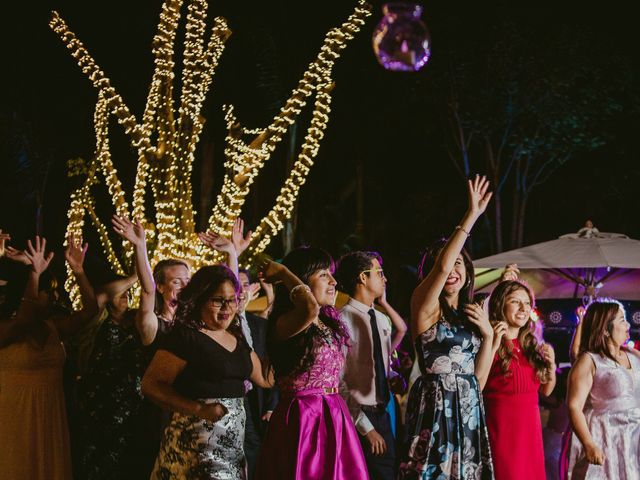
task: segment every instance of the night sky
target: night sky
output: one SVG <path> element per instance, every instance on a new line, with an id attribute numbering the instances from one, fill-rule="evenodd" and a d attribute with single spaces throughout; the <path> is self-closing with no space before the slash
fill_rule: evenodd
<path id="1" fill-rule="evenodd" d="M 590 217 L 601 231 L 614 231 L 640 239 L 638 186 L 640 182 L 640 166 L 636 149 L 639 123 L 637 95 L 639 66 L 632 2 L 615 1 L 595 6 L 579 1 L 468 2 L 439 0 L 427 2 L 424 17 L 433 41 L 433 55 L 429 64 L 417 74 L 385 72 L 377 63 L 371 48 L 371 34 L 381 15 L 381 3 L 377 2 L 365 28 L 348 46 L 336 66 L 331 119 L 314 168 L 299 200 L 297 243 L 311 243 L 339 254 L 349 245 L 380 250 L 391 263 L 415 265 L 421 249 L 435 237 L 451 232 L 467 206 L 463 181 L 446 154 L 446 121 L 438 103 L 447 93 L 435 79 L 458 59 L 452 52 L 468 52 L 490 46 L 507 24 L 541 43 L 557 32 L 582 32 L 575 58 L 585 58 L 587 82 L 591 68 L 623 65 L 628 79 L 613 93 L 622 108 L 599 125 L 607 142 L 595 150 L 575 155 L 530 196 L 523 243 L 531 244 L 577 230 Z M 93 146 L 92 112 L 97 95 L 48 24 L 49 10 L 56 9 L 91 53 L 135 114 L 141 115 L 152 70 L 151 40 L 155 32 L 161 5 L 160 0 L 94 2 L 46 1 L 15 6 L 5 12 L 2 102 L 2 188 L 0 228 L 13 234 L 18 245 L 35 232 L 35 199 L 32 186 L 43 186 L 43 233 L 59 244 L 64 232 L 70 183 L 66 173 L 66 160 L 76 157 L 91 158 Z M 267 2 L 209 2 L 209 13 L 225 16 L 233 33 L 219 64 L 204 114 L 208 118 L 203 138 L 214 146 L 216 186 L 222 177 L 224 127 L 221 104 L 232 103 L 245 127 L 266 126 L 317 52 L 325 33 L 348 17 L 355 1 L 297 2 L 284 0 Z M 284 148 L 279 149 L 269 163 L 242 213 L 250 227 L 271 207 L 284 173 Z M 130 192 L 135 163 L 121 129 L 113 124 L 112 150 L 121 178 Z M 364 167 L 364 204 L 362 236 L 356 240 L 356 164 Z M 474 256 L 479 257 L 492 253 L 482 224 L 473 233 Z M 535 61 L 572 62 L 574 58 L 558 59 L 554 48 L 537 48 L 535 40 L 530 48 Z M 297 140 L 303 138 L 309 117 L 301 116 Z M 275 241 L 270 253 L 279 257 L 281 248 Z M 111 214 L 107 204 L 101 207 L 105 216 Z M 612 79 L 620 78 L 615 71 L 608 72 Z"/>

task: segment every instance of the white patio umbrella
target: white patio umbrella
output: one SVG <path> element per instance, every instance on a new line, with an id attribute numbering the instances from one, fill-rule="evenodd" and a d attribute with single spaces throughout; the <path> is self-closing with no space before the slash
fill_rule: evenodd
<path id="1" fill-rule="evenodd" d="M 476 268 L 476 292 L 490 292 L 507 264 L 516 263 L 521 273 L 520 277 L 530 284 L 538 298 L 580 298 L 592 296 L 611 297 L 621 300 L 640 300 L 640 240 L 629 239 L 626 235 L 610 233 L 596 233 L 586 237 L 576 234 L 565 235 L 555 240 L 539 243 L 477 260 L 473 263 Z"/>

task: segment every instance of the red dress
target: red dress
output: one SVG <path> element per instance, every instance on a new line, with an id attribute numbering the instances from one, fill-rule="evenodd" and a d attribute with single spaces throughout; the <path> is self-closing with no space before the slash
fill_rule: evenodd
<path id="1" fill-rule="evenodd" d="M 483 393 L 487 424 L 496 480 L 545 480 L 546 476 L 545 471 L 544 454 L 541 423 L 538 402 L 538 392 L 540 385 L 533 367 L 527 360 L 522 353 L 517 339 L 513 339 L 514 354 L 510 366 L 510 374 L 506 375 L 502 373 L 499 359 L 496 355 Z"/>

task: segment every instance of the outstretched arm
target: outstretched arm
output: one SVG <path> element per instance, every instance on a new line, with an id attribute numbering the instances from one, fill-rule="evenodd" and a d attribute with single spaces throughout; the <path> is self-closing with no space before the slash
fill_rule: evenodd
<path id="1" fill-rule="evenodd" d="M 13 318 L 6 321 L 0 322 L 0 347 L 4 347 L 16 341 L 24 336 L 37 322 L 41 320 L 42 309 L 38 301 L 39 280 L 41 275 L 48 267 L 53 257 L 53 251 L 46 255 L 46 239 L 36 236 L 33 243 L 29 240 L 27 244 L 27 249 L 21 253 L 31 267 L 29 273 L 27 284 L 23 297 L 16 314 Z"/>
<path id="2" fill-rule="evenodd" d="M 437 321 L 439 310 L 439 296 L 451 271 L 454 266 L 470 232 L 477 219 L 485 210 L 493 194 L 488 191 L 489 183 L 486 177 L 477 176 L 472 180 L 468 180 L 468 187 L 469 207 L 461 221 L 436 259 L 434 267 L 413 292 L 411 300 L 411 333 L 415 337 L 429 328 Z"/>
<path id="3" fill-rule="evenodd" d="M 236 218 L 232 230 L 232 235 L 231 239 L 236 251 L 238 257 L 247 249 L 250 243 L 252 232 L 250 229 L 245 235 L 244 232 L 244 221 L 240 218 Z"/>
<path id="4" fill-rule="evenodd" d="M 52 319 L 62 337 L 67 337 L 73 334 L 98 313 L 98 308 L 94 291 L 84 271 L 83 266 L 88 244 L 82 242 L 82 238 L 76 239 L 72 234 L 67 241 L 68 245 L 65 251 L 65 258 L 73 273 L 79 286 L 82 303 L 82 309 L 69 315 L 57 316 Z"/>
<path id="5" fill-rule="evenodd" d="M 144 228 L 140 221 L 136 218 L 133 222 L 125 218 L 114 216 L 112 222 L 115 231 L 123 238 L 127 240 L 132 244 L 134 248 L 136 271 L 141 287 L 140 302 L 135 322 L 138 331 L 143 345 L 148 345 L 152 343 L 156 337 L 158 325 L 158 320 L 155 310 L 155 302 L 156 286 L 148 257 L 146 245 L 146 236 Z"/>

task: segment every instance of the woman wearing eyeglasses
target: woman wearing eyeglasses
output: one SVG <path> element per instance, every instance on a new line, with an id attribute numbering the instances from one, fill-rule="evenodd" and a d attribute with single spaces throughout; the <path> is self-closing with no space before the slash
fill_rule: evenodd
<path id="1" fill-rule="evenodd" d="M 174 412 L 170 425 L 166 429 L 151 478 L 174 479 L 190 478 L 245 479 L 245 462 L 243 450 L 245 415 L 243 400 L 246 379 L 261 387 L 268 388 L 273 384 L 263 374 L 260 361 L 247 345 L 239 328 L 231 325 L 238 308 L 239 283 L 233 272 L 225 266 L 216 265 L 201 268 L 193 276 L 190 282 L 180 293 L 175 317 L 177 325 L 168 335 L 165 342 L 156 353 L 142 381 L 142 392 L 159 405 Z"/>

